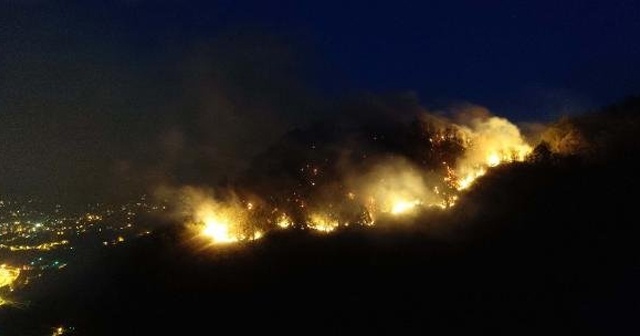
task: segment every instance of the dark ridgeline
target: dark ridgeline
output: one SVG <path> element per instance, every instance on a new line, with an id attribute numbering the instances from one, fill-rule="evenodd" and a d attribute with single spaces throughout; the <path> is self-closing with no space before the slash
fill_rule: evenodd
<path id="1" fill-rule="evenodd" d="M 529 162 L 504 166 L 490 172 L 467 193 L 452 212 L 437 218 L 425 218 L 408 226 L 344 230 L 327 236 L 305 231 L 272 232 L 258 242 L 196 252 L 186 246 L 179 226 L 170 226 L 123 248 L 111 250 L 69 270 L 39 305 L 23 311 L 12 309 L 0 313 L 8 335 L 42 334 L 42 328 L 60 322 L 74 326 L 80 335 L 193 335 L 236 333 L 425 334 L 435 330 L 447 334 L 458 332 L 500 332 L 514 334 L 566 333 L 571 334 L 637 334 L 636 320 L 640 309 L 640 272 L 637 215 L 638 168 L 640 99 L 631 99 L 621 104 L 568 121 L 580 128 L 593 151 L 573 156 L 556 156 L 541 146 Z"/>

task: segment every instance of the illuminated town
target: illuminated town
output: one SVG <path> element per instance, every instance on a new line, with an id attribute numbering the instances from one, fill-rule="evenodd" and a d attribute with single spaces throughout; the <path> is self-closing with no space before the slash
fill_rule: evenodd
<path id="1" fill-rule="evenodd" d="M 166 205 L 152 204 L 144 194 L 139 199 L 120 205 L 92 204 L 88 205 L 85 212 L 76 213 L 66 210 L 60 203 L 49 207 L 43 202 L 34 199 L 16 200 L 5 197 L 0 200 L 0 310 L 4 305 L 27 306 L 31 303 L 21 297 L 21 292 L 38 282 L 46 283 L 52 273 L 64 271 L 65 267 L 74 262 L 74 258 L 89 250 L 99 248 L 110 248 L 150 233 L 152 228 L 141 225 L 139 219 L 143 216 L 150 216 L 161 213 L 166 210 Z M 57 334 L 62 335 L 63 331 L 59 329 Z"/>

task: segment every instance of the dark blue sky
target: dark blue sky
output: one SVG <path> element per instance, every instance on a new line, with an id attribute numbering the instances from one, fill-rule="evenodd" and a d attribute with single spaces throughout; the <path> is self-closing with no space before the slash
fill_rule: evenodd
<path id="1" fill-rule="evenodd" d="M 206 6 L 180 5 L 170 2 L 163 8 L 141 3 L 141 8 L 126 19 L 125 30 L 141 39 L 155 41 L 160 48 L 168 37 L 187 41 L 214 35 L 221 29 L 252 29 L 268 31 L 315 50 L 316 62 L 323 62 L 321 84 L 335 94 L 361 90 L 378 92 L 415 90 L 425 102 L 445 100 L 466 100 L 487 106 L 501 114 L 520 119 L 537 119 L 565 112 L 549 109 L 577 109 L 601 105 L 640 90 L 640 45 L 637 41 L 640 30 L 640 6 L 637 1 L 402 1 L 291 1 L 276 5 L 265 1 L 212 1 Z"/>
<path id="2" fill-rule="evenodd" d="M 204 44 L 220 35 L 235 31 L 261 32 L 279 37 L 298 53 L 307 67 L 316 67 L 311 79 L 320 83 L 320 88 L 337 96 L 356 91 L 388 92 L 393 91 L 415 91 L 425 103 L 443 100 L 466 100 L 487 106 L 498 113 L 522 119 L 535 119 L 560 113 L 544 109 L 600 106 L 640 90 L 640 45 L 637 41 L 640 30 L 640 6 L 637 1 L 378 1 L 283 1 L 276 4 L 266 1 L 133 1 L 70 1 L 4 0 L 3 30 L 4 54 L 16 49 L 43 58 L 64 54 L 81 54 L 88 59 L 79 61 L 105 60 L 126 67 L 134 67 L 166 57 L 177 57 L 199 44 Z M 116 55 L 88 54 L 106 52 Z"/>
<path id="3" fill-rule="evenodd" d="M 59 193 L 87 191 L 104 181 L 102 167 L 126 171 L 130 164 L 123 152 L 132 151 L 144 157 L 157 143 L 176 160 L 201 156 L 219 157 L 227 166 L 219 169 L 235 169 L 241 166 L 234 157 L 254 154 L 265 140 L 233 132 L 240 130 L 273 138 L 292 125 L 323 113 L 320 102 L 366 92 L 380 95 L 413 92 L 426 107 L 443 107 L 450 103 L 464 101 L 485 106 L 497 114 L 518 121 L 551 120 L 559 116 L 605 105 L 631 94 L 640 94 L 640 5 L 638 1 L 308 1 L 226 1 L 116 0 L 90 1 L 0 0 L 0 190 L 55 190 Z"/>

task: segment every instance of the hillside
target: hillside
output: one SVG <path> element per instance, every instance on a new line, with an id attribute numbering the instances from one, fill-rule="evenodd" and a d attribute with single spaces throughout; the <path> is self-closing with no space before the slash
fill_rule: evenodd
<path id="1" fill-rule="evenodd" d="M 550 154 L 536 160 L 500 166 L 478 180 L 474 188 L 463 194 L 453 211 L 421 216 L 408 223 L 391 223 L 370 228 L 346 228 L 327 235 L 306 230 L 272 231 L 259 241 L 195 250 L 187 245 L 180 225 L 169 225 L 150 236 L 90 260 L 70 271 L 45 301 L 31 311 L 13 311 L 13 327 L 37 330 L 39 323 L 61 321 L 74 326 L 80 335 L 181 334 L 250 333 L 413 334 L 434 331 L 449 334 L 455 332 L 501 332 L 515 334 L 537 334 L 550 331 L 577 334 L 637 334 L 635 319 L 640 311 L 640 268 L 639 229 L 636 218 L 639 165 L 634 162 L 640 152 L 637 140 L 640 103 L 637 99 L 589 115 L 563 121 L 580 130 L 594 150 L 568 155 Z"/>

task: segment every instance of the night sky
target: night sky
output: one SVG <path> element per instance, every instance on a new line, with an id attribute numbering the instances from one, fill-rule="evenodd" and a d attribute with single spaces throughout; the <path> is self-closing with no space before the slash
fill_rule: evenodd
<path id="1" fill-rule="evenodd" d="M 333 113 L 330 102 L 363 93 L 378 95 L 411 93 L 427 108 L 441 108 L 455 102 L 472 102 L 517 122 L 554 120 L 562 115 L 578 113 L 612 103 L 628 95 L 640 93 L 640 4 L 636 1 L 316 1 L 269 2 L 265 1 L 108 1 L 0 0 L 0 194 L 37 195 L 63 201 L 97 199 L 156 181 L 175 179 L 185 182 L 209 182 L 191 177 L 207 172 L 216 178 L 244 168 L 248 159 L 291 128 Z"/>

